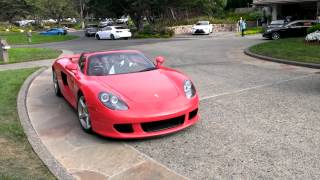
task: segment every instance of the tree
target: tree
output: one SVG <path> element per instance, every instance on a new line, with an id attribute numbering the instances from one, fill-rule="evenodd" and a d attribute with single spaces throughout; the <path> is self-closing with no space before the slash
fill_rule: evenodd
<path id="1" fill-rule="evenodd" d="M 227 0 L 227 4 L 226 9 L 231 9 L 245 7 L 249 7 L 247 6 L 253 3 L 253 0 Z"/>
<path id="2" fill-rule="evenodd" d="M 84 29 L 85 27 L 84 21 L 85 13 L 86 12 L 88 12 L 88 5 L 90 1 L 91 0 L 75 0 L 75 2 L 73 3 L 80 5 L 78 6 L 80 18 L 81 28 Z"/>
<path id="3" fill-rule="evenodd" d="M 40 14 L 44 16 L 52 18 L 57 19 L 59 25 L 60 25 L 61 19 L 65 17 L 68 17 L 75 16 L 77 13 L 75 6 L 76 7 L 73 0 L 26 0 L 29 5 L 34 7 L 37 11 Z"/>
<path id="4" fill-rule="evenodd" d="M 134 23 L 138 30 L 143 30 L 143 19 L 146 18 L 151 24 L 155 16 L 162 17 L 171 18 L 174 20 L 179 20 L 177 15 L 182 14 L 188 14 L 189 11 L 194 12 L 201 14 L 211 15 L 218 12 L 223 9 L 226 5 L 227 0 L 107 0 L 109 1 L 101 0 L 90 0 L 90 12 L 94 13 L 98 17 L 118 17 L 122 15 L 129 15 Z"/>
<path id="5" fill-rule="evenodd" d="M 7 20 L 12 22 L 14 19 L 18 18 L 25 17 L 30 14 L 31 11 L 32 13 L 33 7 L 29 5 L 28 5 L 26 1 L 24 0 L 9 0 L 11 1 L 4 0 L 0 0 L 0 20 L 3 21 L 7 21 Z"/>

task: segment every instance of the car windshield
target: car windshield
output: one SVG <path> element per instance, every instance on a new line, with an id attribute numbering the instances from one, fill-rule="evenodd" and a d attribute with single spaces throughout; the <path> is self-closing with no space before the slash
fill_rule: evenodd
<path id="1" fill-rule="evenodd" d="M 283 25 L 284 24 L 284 20 L 275 20 L 277 21 L 273 21 L 272 20 L 271 25 Z"/>
<path id="2" fill-rule="evenodd" d="M 203 21 L 201 21 L 196 24 L 197 25 L 209 25 L 209 22 Z"/>
<path id="3" fill-rule="evenodd" d="M 139 53 L 129 52 L 127 53 L 116 53 L 100 54 L 89 57 L 88 64 L 88 70 L 87 72 L 88 76 L 103 76 L 120 74 L 124 74 L 140 72 L 153 70 L 156 69 L 155 65 L 148 59 L 143 55 Z"/>
<path id="4" fill-rule="evenodd" d="M 126 29 L 123 27 L 117 26 L 119 27 L 115 27 L 115 29 Z"/>

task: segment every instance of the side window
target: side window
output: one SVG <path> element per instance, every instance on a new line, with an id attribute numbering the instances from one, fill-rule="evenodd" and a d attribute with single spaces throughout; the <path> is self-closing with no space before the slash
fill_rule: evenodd
<path id="1" fill-rule="evenodd" d="M 304 26 L 304 23 L 303 22 L 299 22 L 295 24 L 295 26 L 300 27 Z"/>
<path id="2" fill-rule="evenodd" d="M 83 55 L 81 55 L 79 61 L 79 66 L 82 73 L 84 73 L 85 65 L 86 57 Z"/>

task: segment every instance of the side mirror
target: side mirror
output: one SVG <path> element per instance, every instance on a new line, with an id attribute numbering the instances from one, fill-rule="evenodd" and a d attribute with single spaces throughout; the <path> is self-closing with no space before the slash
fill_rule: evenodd
<path id="1" fill-rule="evenodd" d="M 156 57 L 156 66 L 159 67 L 164 63 L 165 59 L 165 58 L 161 56 L 157 56 L 159 57 Z"/>
<path id="2" fill-rule="evenodd" d="M 67 65 L 66 64 L 66 69 L 72 72 L 78 71 L 77 70 L 78 68 L 76 64 L 72 63 L 71 63 Z"/>

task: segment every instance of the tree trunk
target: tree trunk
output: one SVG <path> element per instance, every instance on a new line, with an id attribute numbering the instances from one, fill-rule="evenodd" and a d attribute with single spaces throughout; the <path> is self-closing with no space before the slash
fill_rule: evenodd
<path id="1" fill-rule="evenodd" d="M 133 13 L 135 14 L 130 14 L 130 16 L 132 19 L 137 29 L 137 31 L 140 31 L 144 29 L 143 22 L 143 20 L 141 14 L 139 14 Z"/>
<path id="2" fill-rule="evenodd" d="M 61 27 L 61 18 L 60 17 L 62 16 L 59 16 L 57 20 L 58 24 L 58 27 Z"/>
<path id="3" fill-rule="evenodd" d="M 82 0 L 80 0 L 80 18 L 81 28 L 84 29 L 85 28 L 84 17 L 84 11 L 85 5 Z"/>
<path id="4" fill-rule="evenodd" d="M 173 19 L 176 21 L 177 20 L 175 16 L 174 10 L 171 8 L 169 8 Z"/>

